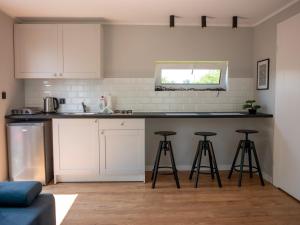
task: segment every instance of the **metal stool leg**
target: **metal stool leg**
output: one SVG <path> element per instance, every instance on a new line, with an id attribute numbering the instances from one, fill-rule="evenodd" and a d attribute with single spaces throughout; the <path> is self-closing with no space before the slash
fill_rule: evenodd
<path id="1" fill-rule="evenodd" d="M 240 172 L 239 170 L 240 174 L 239 175 L 238 186 L 241 186 L 242 178 L 243 171 L 244 161 L 246 148 L 247 142 L 245 142 L 242 150 L 241 160 L 240 167 Z"/>
<path id="2" fill-rule="evenodd" d="M 216 156 L 215 158 L 214 149 L 212 144 L 213 143 L 209 141 L 211 151 L 212 157 L 212 159 L 214 163 L 215 167 L 214 167 L 218 183 L 219 187 L 222 187 L 221 181 L 217 165 Z"/>
<path id="3" fill-rule="evenodd" d="M 159 155 L 160 149 L 162 149 L 162 141 L 160 141 L 159 146 L 157 151 L 155 160 L 152 171 L 151 180 L 153 180 L 155 167 L 157 163 Z"/>
<path id="4" fill-rule="evenodd" d="M 156 182 L 157 178 L 159 164 L 162 151 L 162 148 L 160 148 L 159 151 L 157 161 L 155 165 L 154 173 L 154 177 L 152 181 L 152 187 L 154 190 Z"/>
<path id="5" fill-rule="evenodd" d="M 251 145 L 249 150 L 248 148 L 248 154 L 249 166 L 249 170 L 250 178 L 254 177 L 253 176 L 253 171 L 252 158 Z"/>
<path id="6" fill-rule="evenodd" d="M 204 148 L 204 144 L 202 141 L 200 148 L 199 156 L 198 156 L 197 171 L 196 178 L 194 187 L 196 188 L 198 187 L 198 183 L 200 171 L 201 162 L 202 154 Z"/>
<path id="7" fill-rule="evenodd" d="M 228 176 L 228 179 L 230 179 L 232 175 L 234 168 L 234 167 L 236 163 L 237 158 L 239 154 L 242 144 L 243 141 L 241 140 L 238 145 L 234 159 L 232 164 L 230 172 Z"/>
<path id="8" fill-rule="evenodd" d="M 254 156 L 256 163 L 257 169 L 259 174 L 261 185 L 263 186 L 265 185 L 264 182 L 260 166 L 258 158 L 256 151 L 256 149 L 254 144 L 255 143 L 251 141 L 250 146 L 251 144 L 250 149 L 251 150 L 252 148 Z"/>
<path id="9" fill-rule="evenodd" d="M 191 180 L 195 171 L 194 172 L 196 165 L 200 150 L 200 146 L 202 142 L 203 141 L 199 141 L 198 144 L 196 153 L 194 159 L 192 166 L 192 168 L 190 172 L 189 179 L 190 180 Z"/>
<path id="10" fill-rule="evenodd" d="M 177 188 L 180 188 L 180 185 L 178 175 L 176 166 L 174 157 L 173 152 L 172 146 L 170 141 L 168 141 L 169 148 L 171 161 L 173 173 L 174 175 L 174 180 L 175 178 Z"/>
<path id="11" fill-rule="evenodd" d="M 214 179 L 214 172 L 215 174 L 214 166 L 212 158 L 213 158 L 212 155 L 210 147 L 208 145 L 208 153 L 210 168 L 211 174 L 211 178 Z"/>

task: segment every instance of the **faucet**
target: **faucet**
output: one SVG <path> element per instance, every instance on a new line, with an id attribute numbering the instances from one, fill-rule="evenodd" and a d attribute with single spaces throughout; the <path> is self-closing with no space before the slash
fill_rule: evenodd
<path id="1" fill-rule="evenodd" d="M 87 111 L 87 105 L 83 102 L 82 101 L 83 112 L 86 113 Z"/>

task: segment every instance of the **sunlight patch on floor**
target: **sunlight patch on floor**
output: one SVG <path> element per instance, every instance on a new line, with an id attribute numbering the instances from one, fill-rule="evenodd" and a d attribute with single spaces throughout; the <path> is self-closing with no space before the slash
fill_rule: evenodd
<path id="1" fill-rule="evenodd" d="M 79 194 L 54 194 L 55 199 L 56 213 L 56 223 L 57 225 L 61 225 L 62 222 L 65 217 L 75 201 L 78 195 Z"/>

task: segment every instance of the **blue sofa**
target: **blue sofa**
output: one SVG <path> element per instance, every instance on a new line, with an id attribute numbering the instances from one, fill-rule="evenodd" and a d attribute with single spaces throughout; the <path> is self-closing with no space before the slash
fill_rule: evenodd
<path id="1" fill-rule="evenodd" d="M 54 198 L 52 194 L 40 194 L 42 187 L 41 183 L 37 182 L 33 182 L 0 182 L 0 225 L 56 225 L 55 210 L 55 202 Z"/>

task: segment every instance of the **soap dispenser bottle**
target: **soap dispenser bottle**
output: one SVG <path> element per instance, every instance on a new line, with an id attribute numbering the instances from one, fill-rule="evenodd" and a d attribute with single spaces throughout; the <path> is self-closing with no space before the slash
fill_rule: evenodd
<path id="1" fill-rule="evenodd" d="M 99 107 L 100 109 L 100 113 L 103 113 L 105 109 L 106 105 L 104 96 L 101 96 L 100 99 Z"/>

